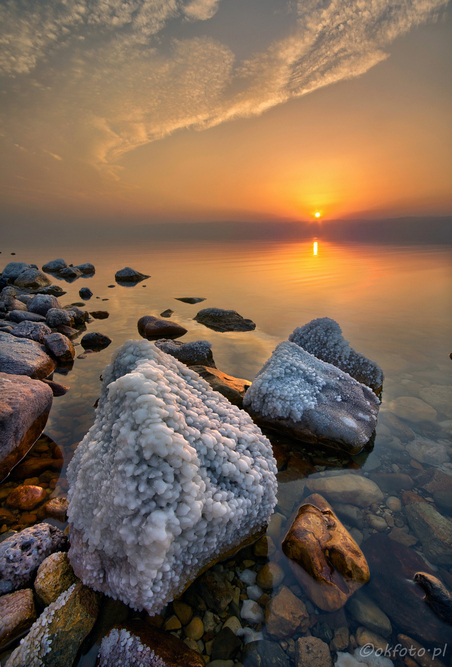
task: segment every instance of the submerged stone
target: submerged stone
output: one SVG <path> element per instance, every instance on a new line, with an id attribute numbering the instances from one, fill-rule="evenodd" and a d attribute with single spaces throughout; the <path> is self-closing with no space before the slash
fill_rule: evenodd
<path id="1" fill-rule="evenodd" d="M 137 325 L 139 334 L 144 338 L 149 340 L 166 339 L 172 339 L 180 337 L 187 333 L 187 329 L 186 329 L 176 322 L 161 320 L 153 316 L 143 316 L 138 321 Z"/>
<path id="2" fill-rule="evenodd" d="M 210 388 L 197 374 L 147 341 L 128 341 L 114 356 L 105 373 L 95 424 L 78 447 L 68 469 L 71 548 L 69 556 L 75 572 L 87 585 L 120 599 L 135 608 L 157 613 L 198 574 L 201 569 L 222 553 L 239 544 L 252 533 L 266 525 L 275 505 L 276 467 L 269 442 L 246 414 Z"/>
<path id="3" fill-rule="evenodd" d="M 251 386 L 246 392 L 243 404 L 255 420 L 271 428 L 284 431 L 298 439 L 340 448 L 353 455 L 359 453 L 369 441 L 374 432 L 380 403 L 373 391 L 336 367 L 320 360 L 294 343 L 284 342 L 277 346 L 272 355 L 257 374 Z"/>
<path id="4" fill-rule="evenodd" d="M 381 392 L 384 378 L 382 369 L 374 362 L 368 359 L 363 355 L 355 351 L 343 337 L 341 328 L 337 322 L 328 317 L 315 319 L 303 326 L 296 328 L 289 337 L 289 341 L 293 342 L 318 358 L 339 368 L 353 377 L 359 382 L 369 386 L 377 395 Z"/>

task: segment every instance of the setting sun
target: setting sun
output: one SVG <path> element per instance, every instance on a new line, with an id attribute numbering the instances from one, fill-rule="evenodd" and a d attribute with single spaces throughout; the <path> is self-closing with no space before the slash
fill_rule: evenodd
<path id="1" fill-rule="evenodd" d="M 322 214 L 318 211 L 314 213 L 314 216 L 317 218 L 319 218 L 321 215 Z"/>

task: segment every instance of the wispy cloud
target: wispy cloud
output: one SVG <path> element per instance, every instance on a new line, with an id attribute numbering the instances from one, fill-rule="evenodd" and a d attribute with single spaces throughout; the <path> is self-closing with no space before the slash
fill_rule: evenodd
<path id="1" fill-rule="evenodd" d="M 436 15 L 446 4 L 446 0 L 299 0 L 297 13 L 286 37 L 277 39 L 264 50 L 243 61 L 238 61 L 232 49 L 209 36 L 208 21 L 220 8 L 219 0 L 66 0 L 37 3 L 25 0 L 9 0 L 0 9 L 3 29 L 0 35 L 0 72 L 7 76 L 15 76 L 5 128 L 24 145 L 29 140 L 58 159 L 71 153 L 117 178 L 119 173 L 116 163 L 125 153 L 183 128 L 208 128 L 235 118 L 257 115 L 274 106 L 332 83 L 360 75 L 388 56 L 387 47 L 399 36 Z M 198 37 L 171 39 L 170 22 L 176 19 L 182 23 L 188 19 L 198 22 Z M 58 65 L 52 58 L 57 50 L 60 58 Z M 45 143 L 51 134 L 53 143 Z"/>

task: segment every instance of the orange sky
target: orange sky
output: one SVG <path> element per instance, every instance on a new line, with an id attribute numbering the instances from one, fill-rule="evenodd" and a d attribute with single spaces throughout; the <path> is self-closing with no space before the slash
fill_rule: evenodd
<path id="1" fill-rule="evenodd" d="M 97 0 L 100 18 L 94 28 L 84 24 L 79 14 L 54 16 L 53 26 L 61 26 L 60 47 L 37 44 L 30 50 L 16 15 L 9 18 L 11 49 L 23 37 L 21 52 L 4 59 L 2 145 L 5 160 L 0 183 L 3 208 L 11 219 L 41 217 L 72 222 L 80 218 L 104 221 L 112 218 L 140 222 L 170 220 L 308 220 L 319 210 L 324 218 L 373 217 L 452 214 L 451 134 L 452 88 L 451 11 L 432 22 L 427 0 L 412 0 L 412 17 L 400 16 L 393 25 L 384 25 L 384 12 L 389 0 L 378 0 L 379 10 L 368 25 L 351 3 L 337 3 L 329 16 L 313 28 L 316 2 L 309 17 L 284 10 L 284 0 L 265 0 L 266 12 L 248 43 L 227 24 L 241 15 L 240 3 L 213 0 L 179 3 L 180 27 L 174 17 L 148 17 L 144 37 L 133 16 L 122 19 L 125 27 L 113 38 L 106 28 L 117 24 L 114 17 L 105 18 L 109 0 Z M 43 31 L 49 17 L 38 17 Z M 64 29 L 74 32 L 67 44 Z M 139 10 L 148 0 L 134 0 Z M 348 46 L 357 34 L 358 47 Z M 251 21 L 254 0 L 248 0 Z M 438 0 L 436 6 L 441 12 L 444 3 Z"/>

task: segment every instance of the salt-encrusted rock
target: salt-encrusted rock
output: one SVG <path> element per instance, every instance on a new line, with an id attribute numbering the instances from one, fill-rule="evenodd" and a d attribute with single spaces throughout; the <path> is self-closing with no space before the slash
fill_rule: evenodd
<path id="1" fill-rule="evenodd" d="M 201 655 L 197 652 L 189 648 L 186 644 L 176 637 L 151 626 L 141 621 L 133 620 L 114 627 L 102 640 L 98 656 L 97 667 L 110 667 L 134 665 L 138 667 L 204 667 L 205 663 Z"/>
<path id="2" fill-rule="evenodd" d="M 137 325 L 139 334 L 144 338 L 149 340 L 166 339 L 172 339 L 180 337 L 187 333 L 187 330 L 176 322 L 161 320 L 153 316 L 144 316 L 139 319 Z"/>
<path id="3" fill-rule="evenodd" d="M 158 348 L 164 352 L 174 357 L 189 366 L 199 365 L 216 368 L 211 349 L 212 345 L 209 341 L 202 340 L 185 343 L 169 339 L 158 339 L 155 344 Z"/>
<path id="4" fill-rule="evenodd" d="M 57 600 L 48 606 L 33 625 L 29 633 L 11 655 L 4 667 L 46 667 L 71 666 L 83 641 L 94 625 L 98 614 L 99 595 L 79 583 L 73 585 L 59 596 Z"/>
<path id="5" fill-rule="evenodd" d="M 135 283 L 140 282 L 150 277 L 149 275 L 143 274 L 135 270 L 130 267 L 125 267 L 125 268 L 116 272 L 115 277 L 116 282 L 121 283 Z"/>
<path id="6" fill-rule="evenodd" d="M 328 645 L 320 639 L 316 637 L 303 637 L 298 639 L 296 646 L 296 667 L 332 667 L 333 663 Z"/>
<path id="7" fill-rule="evenodd" d="M 93 264 L 89 263 L 85 263 L 76 266 L 74 268 L 79 270 L 83 275 L 93 275 L 95 272 L 95 268 Z"/>
<path id="8" fill-rule="evenodd" d="M 2 272 L 2 277 L 11 283 L 13 283 L 20 273 L 32 267 L 31 265 L 23 262 L 11 262 L 5 266 Z"/>
<path id="9" fill-rule="evenodd" d="M 191 368 L 210 384 L 211 388 L 225 396 L 232 404 L 242 408 L 243 402 L 243 398 L 247 389 L 251 386 L 251 382 L 245 379 L 232 377 L 215 368 L 195 365 Z"/>
<path id="10" fill-rule="evenodd" d="M 82 287 L 79 291 L 79 295 L 81 299 L 86 300 L 90 299 L 93 295 L 93 293 L 90 288 L 86 287 Z"/>
<path id="11" fill-rule="evenodd" d="M 361 590 L 358 590 L 347 603 L 347 609 L 358 623 L 365 626 L 372 631 L 387 637 L 391 634 L 392 630 L 391 622 L 384 612 L 376 605 L 374 601 Z"/>
<path id="12" fill-rule="evenodd" d="M 76 582 L 76 578 L 69 561 L 67 554 L 63 552 L 55 552 L 46 558 L 39 566 L 34 584 L 35 591 L 40 601 L 46 606 L 57 600 L 60 595 Z"/>
<path id="13" fill-rule="evenodd" d="M 265 612 L 265 619 L 266 629 L 269 634 L 279 639 L 290 637 L 297 633 L 305 632 L 309 626 L 309 615 L 303 602 L 299 599 L 286 587 L 283 585 L 278 593 L 267 605 Z"/>
<path id="14" fill-rule="evenodd" d="M 17 375 L 27 375 L 35 379 L 39 379 L 47 377 L 55 369 L 56 364 L 45 351 L 44 347 L 38 343 L 25 338 L 18 338 L 6 332 L 0 332 L 0 372 Z"/>
<path id="15" fill-rule="evenodd" d="M 51 308 L 46 312 L 46 324 L 53 329 L 58 328 L 61 326 L 73 326 L 75 322 L 74 316 L 72 312 L 65 309 Z"/>
<path id="16" fill-rule="evenodd" d="M 368 386 L 377 393 L 381 392 L 384 378 L 382 369 L 374 362 L 368 359 L 363 355 L 355 351 L 343 337 L 341 328 L 337 322 L 328 317 L 315 319 L 301 327 L 296 328 L 289 337 L 289 341 L 295 343 L 316 357 L 339 368 L 353 377 L 359 382 Z"/>
<path id="17" fill-rule="evenodd" d="M 0 649 L 19 637 L 31 627 L 36 619 L 36 612 L 32 589 L 25 589 L 9 594 L 0 597 L 0 616 L 1 620 L 0 629 Z"/>
<path id="18" fill-rule="evenodd" d="M 436 564 L 448 565 L 452 565 L 452 520 L 439 513 L 431 504 L 427 502 L 420 496 L 412 492 L 407 491 L 403 493 L 402 499 L 405 505 L 405 512 L 411 529 L 422 543 L 424 552 L 429 561 Z"/>
<path id="19" fill-rule="evenodd" d="M 0 482 L 25 455 L 39 437 L 45 425 L 52 403 L 53 398 L 51 389 L 40 381 L 33 380 L 25 376 L 19 376 L 0 372 L 0 395 L 2 399 L 0 403 Z"/>
<path id="20" fill-rule="evenodd" d="M 30 268 L 21 272 L 14 281 L 14 285 L 18 287 L 36 290 L 50 285 L 51 283 L 47 276 L 43 272 L 36 268 Z"/>
<path id="21" fill-rule="evenodd" d="M 335 515 L 326 501 L 316 493 L 306 498 L 300 509 L 282 544 L 283 553 L 289 558 L 290 566 L 296 578 L 308 596 L 319 608 L 329 612 L 336 611 L 343 607 L 352 594 L 366 583 L 370 577 L 368 565 L 362 551 Z"/>
<path id="22" fill-rule="evenodd" d="M 75 356 L 75 350 L 71 341 L 64 335 L 56 332 L 45 336 L 44 343 L 51 353 L 60 361 L 64 363 L 71 362 Z"/>
<path id="23" fill-rule="evenodd" d="M 20 323 L 26 321 L 46 323 L 46 318 L 38 313 L 32 313 L 26 310 L 13 310 L 8 313 L 8 318 L 11 322 Z M 24 307 L 26 305 L 22 304 Z"/>
<path id="24" fill-rule="evenodd" d="M 112 362 L 106 369 L 95 424 L 78 447 L 68 469 L 71 548 L 69 556 L 75 572 L 87 585 L 121 599 L 133 607 L 156 613 L 194 578 L 201 569 L 224 551 L 236 546 L 267 523 L 275 505 L 276 467 L 270 444 L 247 415 L 211 389 L 197 374 L 147 341 L 129 341 L 114 354 Z"/>
<path id="25" fill-rule="evenodd" d="M 336 367 L 318 359 L 294 343 L 284 342 L 279 344 L 257 375 L 244 397 L 244 406 L 255 420 L 272 428 L 287 432 L 292 436 L 305 441 L 339 447 L 351 454 L 356 454 L 368 443 L 375 429 L 379 406 L 379 401 L 373 391 Z"/>
<path id="26" fill-rule="evenodd" d="M 26 585 L 34 575 L 42 561 L 53 552 L 64 550 L 67 546 L 67 539 L 60 529 L 44 523 L 35 525 L 19 532 L 0 543 L 0 595 L 11 592 Z"/>
<path id="27" fill-rule="evenodd" d="M 207 308 L 198 312 L 194 319 L 198 322 L 215 331 L 223 332 L 230 331 L 239 331 L 241 332 L 254 330 L 256 328 L 256 324 L 249 319 L 245 319 L 234 310 L 225 310 L 217 308 Z"/>
<path id="28" fill-rule="evenodd" d="M 81 344 L 84 349 L 96 350 L 100 350 L 104 349 L 110 345 L 112 341 L 109 337 L 105 335 L 98 332 L 89 332 L 83 336 L 81 340 Z"/>
<path id="29" fill-rule="evenodd" d="M 381 503 L 384 498 L 383 494 L 375 482 L 361 475 L 351 474 L 347 474 L 326 477 L 310 478 L 306 481 L 306 485 L 310 492 L 324 495 L 330 502 L 350 503 L 359 507 L 367 507 L 374 503 Z"/>
<path id="30" fill-rule="evenodd" d="M 51 329 L 45 324 L 41 322 L 23 321 L 13 328 L 12 334 L 16 337 L 31 339 L 43 345 L 45 336 L 51 333 Z"/>
<path id="31" fill-rule="evenodd" d="M 61 309 L 61 306 L 58 300 L 55 296 L 47 294 L 37 294 L 27 303 L 27 308 L 29 312 L 36 313 L 46 317 L 47 312 L 52 308 Z"/>
<path id="32" fill-rule="evenodd" d="M 53 273 L 57 273 L 61 271 L 63 269 L 67 267 L 67 264 L 64 259 L 60 258 L 59 259 L 53 260 L 47 263 L 42 266 L 42 270 L 45 272 Z"/>

